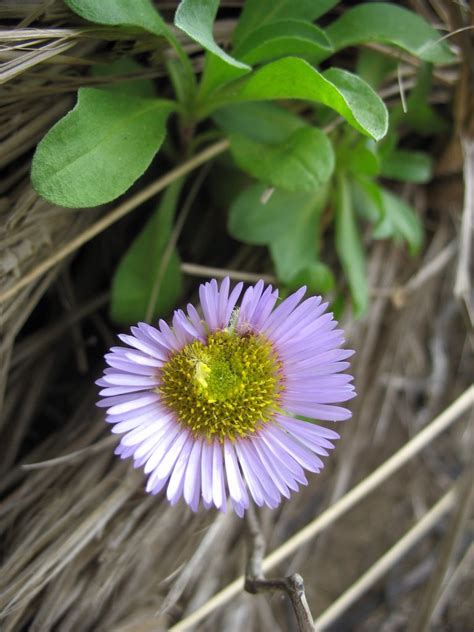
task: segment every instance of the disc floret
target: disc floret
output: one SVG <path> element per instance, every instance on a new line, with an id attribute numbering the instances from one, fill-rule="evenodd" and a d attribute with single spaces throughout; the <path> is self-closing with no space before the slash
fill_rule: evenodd
<path id="1" fill-rule="evenodd" d="M 280 394 L 282 390 L 281 364 L 270 342 L 262 336 L 249 333 L 241 335 L 231 330 L 221 330 L 209 334 L 206 343 L 196 340 L 171 356 L 161 370 L 158 392 L 169 409 L 175 413 L 179 423 L 191 429 L 194 434 L 222 441 L 226 438 L 232 440 L 253 434 L 265 425 L 279 408 Z"/>

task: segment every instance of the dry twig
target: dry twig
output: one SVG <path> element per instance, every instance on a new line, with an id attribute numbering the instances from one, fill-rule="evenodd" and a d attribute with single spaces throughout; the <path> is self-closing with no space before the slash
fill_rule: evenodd
<path id="1" fill-rule="evenodd" d="M 287 577 L 270 579 L 265 578 L 262 566 L 265 549 L 265 542 L 254 507 L 250 506 L 246 516 L 247 520 L 248 542 L 249 551 L 244 586 L 244 590 L 252 594 L 271 592 L 277 590 L 285 592 L 291 601 L 300 632 L 314 632 L 313 619 L 306 598 L 303 578 L 297 572 Z"/>

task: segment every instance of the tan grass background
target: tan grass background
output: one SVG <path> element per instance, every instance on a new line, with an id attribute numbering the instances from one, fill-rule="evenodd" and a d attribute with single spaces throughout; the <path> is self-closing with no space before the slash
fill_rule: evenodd
<path id="1" fill-rule="evenodd" d="M 203 606 L 208 612 L 197 622 L 183 625 L 186 630 L 295 630 L 292 610 L 283 596 L 244 595 L 238 583 L 228 599 L 212 598 L 242 574 L 246 560 L 244 522 L 234 516 L 201 511 L 198 515 L 143 493 L 143 476 L 112 456 L 114 442 L 94 405 L 94 380 L 101 368 L 100 350 L 113 342 L 116 332 L 106 316 L 107 291 L 81 280 L 93 270 L 100 252 L 118 238 L 124 221 L 178 176 L 193 172 L 226 150 L 226 142 L 217 143 L 169 173 L 158 173 L 120 202 L 103 208 L 77 211 L 55 207 L 36 196 L 28 180 L 33 147 L 57 119 L 72 106 L 78 85 L 90 85 L 88 66 L 126 53 L 131 45 L 110 31 L 85 26 L 57 0 L 0 3 L 0 291 L 1 310 L 0 531 L 2 570 L 0 574 L 0 630 L 153 632 L 170 628 Z M 259 512 L 268 551 L 284 551 L 268 575 L 283 575 L 296 571 L 303 575 L 313 616 L 319 617 L 346 589 L 357 588 L 329 622 L 333 630 L 374 631 L 419 630 L 429 618 L 433 629 L 465 632 L 474 626 L 469 596 L 473 589 L 472 505 L 467 478 L 472 461 L 472 355 L 471 258 L 474 164 L 472 104 L 472 42 L 460 32 L 457 40 L 460 62 L 435 74 L 432 101 L 453 106 L 454 132 L 444 147 L 436 147 L 436 179 L 425 187 L 406 185 L 401 192 L 422 213 L 428 240 L 421 256 L 410 259 L 405 249 L 383 241 L 370 246 L 369 277 L 373 295 L 370 313 L 359 323 L 345 317 L 349 346 L 357 350 L 354 366 L 358 396 L 354 404 L 354 419 L 341 428 L 342 439 L 322 475 L 310 477 L 309 486 L 275 511 Z M 424 447 L 373 488 L 362 489 L 359 501 L 339 514 L 329 512 L 345 503 L 349 492 L 443 413 L 447 429 L 429 436 Z M 251 280 L 268 271 L 263 256 L 245 250 L 213 271 L 204 259 L 184 263 L 189 296 L 196 286 L 192 278 L 234 269 L 234 276 Z M 460 28 L 455 3 L 419 0 L 411 7 L 450 32 Z M 399 74 L 383 87 L 384 98 L 395 101 L 413 85 L 416 63 L 403 56 Z M 401 548 L 391 548 L 447 493 L 443 506 Z M 322 516 L 324 525 L 285 552 L 293 536 Z M 133 51 L 151 55 L 152 43 L 140 37 Z M 364 575 L 388 550 L 392 550 L 378 574 Z M 160 59 L 145 76 L 161 77 Z M 223 40 L 232 25 L 218 24 Z M 447 408 L 461 396 L 457 409 Z M 166 12 L 174 3 L 160 4 Z"/>

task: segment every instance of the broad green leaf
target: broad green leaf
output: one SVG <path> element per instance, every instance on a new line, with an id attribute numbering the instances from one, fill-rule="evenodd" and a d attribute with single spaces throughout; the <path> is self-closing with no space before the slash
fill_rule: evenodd
<path id="1" fill-rule="evenodd" d="M 351 73 L 340 69 L 331 69 L 321 74 L 303 59 L 289 57 L 269 63 L 238 82 L 227 87 L 217 94 L 213 109 L 231 102 L 283 99 L 302 99 L 323 103 L 339 113 L 357 130 L 377 140 L 381 139 L 387 131 L 388 117 L 386 108 L 382 101 L 369 85 Z"/>
<path id="2" fill-rule="evenodd" d="M 374 176 L 379 174 L 380 170 L 380 162 L 377 153 L 362 144 L 358 144 L 350 153 L 348 157 L 348 168 L 352 173 L 368 176 Z"/>
<path id="3" fill-rule="evenodd" d="M 170 185 L 163 195 L 159 206 L 122 258 L 117 268 L 112 282 L 111 301 L 110 309 L 113 320 L 123 325 L 145 320 L 149 311 L 153 318 L 160 315 L 165 315 L 174 307 L 182 292 L 182 275 L 180 269 L 180 261 L 177 253 L 174 249 L 167 263 L 163 260 L 172 231 L 173 219 L 183 182 L 179 181 Z"/>
<path id="4" fill-rule="evenodd" d="M 272 242 L 269 247 L 270 252 L 277 276 L 283 283 L 288 283 L 302 270 L 308 267 L 314 262 L 316 255 L 316 235 L 318 218 L 315 214 L 311 214 L 306 217 L 298 215 L 295 223 L 291 228 L 291 232 L 284 236 Z"/>
<path id="5" fill-rule="evenodd" d="M 230 136 L 230 149 L 236 163 L 240 168 L 264 183 L 289 191 L 315 192 L 325 183 L 329 180 L 333 172 L 335 160 L 331 143 L 327 135 L 319 129 L 308 127 L 304 127 L 294 132 L 282 142 L 278 144 L 261 143 L 245 136 L 234 134 Z"/>
<path id="6" fill-rule="evenodd" d="M 230 65 L 219 56 L 207 51 L 205 57 L 204 68 L 199 87 L 198 97 L 200 102 L 204 103 L 214 91 L 236 80 L 249 73 L 251 70 L 250 66 L 238 67 Z"/>
<path id="7" fill-rule="evenodd" d="M 230 105 L 216 110 L 212 116 L 213 120 L 229 134 L 240 134 L 260 143 L 280 143 L 284 141 L 295 131 L 307 126 L 306 122 L 300 117 L 275 103 L 269 102 L 249 102 Z"/>
<path id="8" fill-rule="evenodd" d="M 384 208 L 384 215 L 381 221 L 375 228 L 373 235 L 375 239 L 382 239 L 393 237 L 407 241 L 409 245 L 410 254 L 416 254 L 420 249 L 423 243 L 424 238 L 423 227 L 415 211 L 399 197 L 382 188 L 382 201 Z"/>
<path id="9" fill-rule="evenodd" d="M 127 27 L 136 27 L 158 36 L 163 36 L 171 44 L 178 56 L 179 60 L 172 59 L 167 66 L 171 66 L 169 74 L 176 94 L 183 104 L 193 101 L 195 93 L 195 76 L 190 62 L 178 42 L 174 34 L 167 26 L 157 11 L 151 0 L 65 0 L 66 4 L 75 12 L 83 18 L 96 23 L 104 25 Z M 176 72 L 176 66 L 180 71 L 179 77 Z"/>
<path id="10" fill-rule="evenodd" d="M 219 57 L 226 63 L 232 66 L 243 69 L 249 69 L 249 66 L 235 59 L 225 52 L 215 41 L 213 35 L 213 26 L 219 5 L 219 0 L 181 0 L 175 14 L 174 22 L 177 27 L 187 34 L 190 38 L 199 43 L 207 50 Z"/>
<path id="11" fill-rule="evenodd" d="M 397 66 L 397 60 L 396 60 L 376 51 L 366 48 L 361 48 L 358 53 L 356 70 L 356 74 L 370 85 L 373 89 L 378 89 L 387 76 L 387 75 L 396 70 Z"/>
<path id="12" fill-rule="evenodd" d="M 288 231 L 272 241 L 269 247 L 271 256 L 274 264 L 277 276 L 285 283 L 290 283 L 298 273 L 308 268 L 316 262 L 319 246 L 319 220 L 327 198 L 328 189 L 324 186 L 317 195 L 309 195 L 305 201 L 299 204 L 294 201 L 291 211 L 293 222 Z"/>
<path id="13" fill-rule="evenodd" d="M 339 174 L 335 195 L 335 242 L 336 250 L 350 288 L 355 316 L 362 316 L 367 309 L 369 301 L 368 288 L 365 265 L 365 256 L 351 201 L 349 185 L 345 175 Z"/>
<path id="14" fill-rule="evenodd" d="M 152 0 L 65 0 L 66 4 L 76 13 L 87 20 L 104 25 L 128 27 L 136 27 L 158 36 L 163 36 L 171 45 L 177 54 L 178 60 L 172 59 L 165 65 L 169 67 L 169 72 L 176 95 L 181 99 L 181 103 L 186 104 L 193 101 L 195 93 L 195 76 L 190 62 L 171 29 L 169 29 L 157 11 Z M 180 75 L 175 71 L 179 67 Z"/>
<path id="15" fill-rule="evenodd" d="M 99 89 L 123 93 L 133 96 L 148 98 L 153 98 L 156 93 L 154 82 L 150 79 L 128 79 L 126 75 L 137 74 L 145 69 L 129 57 L 124 57 L 107 64 L 97 64 L 91 67 L 91 76 L 109 78 L 107 77 L 126 76 L 123 80 L 108 83 Z"/>
<path id="16" fill-rule="evenodd" d="M 251 244 L 266 245 L 291 231 L 294 220 L 295 209 L 299 209 L 303 215 L 311 215 L 314 208 L 313 197 L 306 194 L 285 192 L 280 190 L 274 190 L 267 200 L 268 187 L 261 184 L 255 184 L 245 190 L 239 195 L 230 208 L 228 229 L 231 235 L 237 239 Z"/>
<path id="17" fill-rule="evenodd" d="M 274 103 L 257 103 L 251 102 L 227 107 L 217 111 L 213 117 L 219 125 L 230 132 L 232 152 L 241 169 L 248 172 L 263 181 L 290 191 L 314 191 L 330 178 L 334 165 L 334 157 L 330 141 L 323 132 L 307 126 L 302 119 Z"/>
<path id="18" fill-rule="evenodd" d="M 312 10 L 311 21 L 317 20 L 317 19 L 331 10 L 331 9 L 339 4 L 340 0 L 314 0 L 312 4 Z"/>
<path id="19" fill-rule="evenodd" d="M 381 167 L 381 175 L 384 177 L 404 182 L 425 183 L 431 180 L 433 169 L 433 162 L 431 157 L 427 154 L 423 152 L 402 150 L 397 150 L 384 157 Z"/>
<path id="20" fill-rule="evenodd" d="M 312 22 L 325 13 L 338 3 L 338 0 L 274 0 L 270 3 L 259 0 L 246 0 L 236 28 L 233 34 L 233 41 L 235 45 L 238 45 L 254 31 L 264 25 L 280 20 L 287 20 L 291 19 L 302 20 Z"/>
<path id="21" fill-rule="evenodd" d="M 274 190 L 268 199 L 268 190 L 260 183 L 243 191 L 232 204 L 229 216 L 229 231 L 235 238 L 248 243 L 270 246 L 270 250 L 277 274 L 282 281 L 289 282 L 302 269 L 316 261 L 318 246 L 318 220 L 327 196 L 327 188 L 323 187 L 318 195 L 291 193 L 278 189 Z"/>
<path id="22" fill-rule="evenodd" d="M 370 2 L 359 4 L 343 13 L 341 17 L 330 25 L 326 30 L 328 37 L 332 42 L 335 50 L 364 43 L 375 41 L 394 45 L 408 52 L 425 61 L 443 64 L 456 60 L 446 41 L 441 41 L 441 36 L 434 28 L 419 15 L 395 4 Z"/>
<path id="23" fill-rule="evenodd" d="M 335 285 L 335 281 L 333 273 L 327 265 L 319 261 L 315 261 L 299 271 L 287 284 L 290 290 L 296 290 L 304 285 L 306 285 L 310 294 L 325 294 L 331 291 Z"/>
<path id="24" fill-rule="evenodd" d="M 307 22 L 299 20 L 281 20 L 262 26 L 250 34 L 234 52 L 237 57 L 248 64 L 253 65 L 287 56 L 297 56 L 311 60 L 316 59 L 322 54 L 329 55 L 332 51 L 332 45 L 323 30 Z"/>
<path id="25" fill-rule="evenodd" d="M 52 127 L 39 144 L 33 159 L 31 178 L 35 189 L 42 197 L 60 206 L 77 208 L 95 206 L 111 201 L 126 191 L 146 169 L 161 145 L 166 132 L 166 120 L 173 107 L 171 102 L 154 99 L 144 99 L 98 89 L 83 88 L 79 90 L 77 104 L 74 109 Z"/>
<path id="26" fill-rule="evenodd" d="M 164 22 L 156 10 L 151 0 L 64 0 L 67 5 L 77 14 L 87 20 L 98 24 L 116 26 L 135 26 L 159 36 L 162 35 L 168 37 L 171 35 Z"/>
<path id="27" fill-rule="evenodd" d="M 355 143 L 353 141 L 349 143 L 339 142 L 337 150 L 337 164 L 345 170 L 355 175 L 370 176 L 374 176 L 379 174 L 380 170 L 380 161 L 377 150 L 377 146 L 373 140 L 359 137 Z"/>
<path id="28" fill-rule="evenodd" d="M 370 86 L 358 77 L 344 70 L 337 68 L 331 68 L 324 73 L 325 79 L 329 80 L 339 91 L 357 123 L 357 125 L 353 124 L 350 119 L 346 116 L 347 120 L 362 132 L 364 132 L 375 140 L 379 140 L 386 134 L 388 127 L 388 113 L 383 103 Z M 343 112 L 335 107 L 333 108 L 344 116 Z"/>

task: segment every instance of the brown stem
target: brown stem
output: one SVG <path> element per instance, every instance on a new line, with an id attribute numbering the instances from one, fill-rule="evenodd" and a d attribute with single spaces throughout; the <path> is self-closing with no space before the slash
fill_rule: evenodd
<path id="1" fill-rule="evenodd" d="M 289 598 L 296 616 L 300 632 L 315 632 L 312 616 L 306 598 L 303 579 L 297 572 L 285 578 L 266 579 L 263 573 L 262 564 L 265 551 L 265 542 L 255 510 L 251 505 L 247 513 L 248 548 L 249 548 L 244 587 L 247 592 L 254 594 L 278 590 L 285 592 Z"/>

